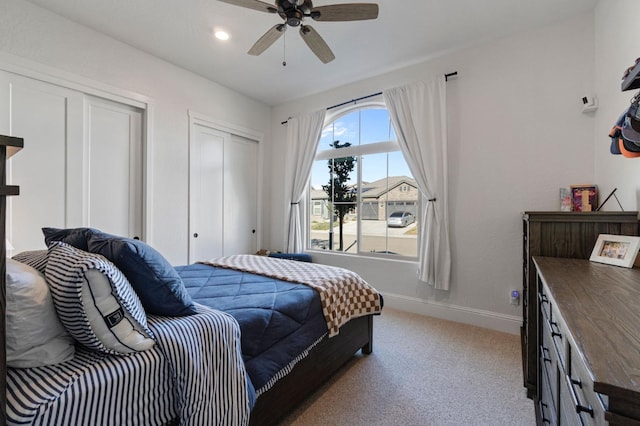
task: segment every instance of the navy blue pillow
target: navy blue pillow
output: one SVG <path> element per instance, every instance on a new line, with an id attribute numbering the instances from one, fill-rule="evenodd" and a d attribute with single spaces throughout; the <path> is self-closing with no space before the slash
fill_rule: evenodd
<path id="1" fill-rule="evenodd" d="M 138 295 L 147 313 L 168 316 L 183 316 L 195 314 L 196 310 L 192 300 L 185 288 L 182 280 L 173 267 L 162 255 L 150 246 L 142 241 L 108 234 L 94 229 L 89 235 L 87 243 L 89 252 L 103 255 L 122 271 Z"/>
<path id="2" fill-rule="evenodd" d="M 53 241 L 58 241 L 63 242 L 84 251 L 89 251 L 87 243 L 88 238 L 91 232 L 96 230 L 89 228 L 75 228 L 63 229 L 44 227 L 42 229 L 45 239 L 46 246 L 49 247 Z"/>

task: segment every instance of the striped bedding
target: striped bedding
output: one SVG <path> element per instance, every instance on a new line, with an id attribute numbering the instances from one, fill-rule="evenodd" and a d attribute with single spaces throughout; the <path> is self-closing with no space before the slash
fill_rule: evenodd
<path id="1" fill-rule="evenodd" d="M 7 418 L 10 425 L 32 424 L 39 425 L 69 424 L 78 425 L 163 425 L 178 417 L 181 425 L 240 425 L 248 423 L 251 404 L 252 387 L 248 380 L 240 351 L 238 323 L 229 315 L 197 304 L 198 314 L 193 316 L 172 318 L 148 316 L 148 324 L 158 340 L 152 349 L 126 356 L 108 355 L 78 348 L 74 359 L 66 363 L 45 367 L 25 369 L 7 369 Z"/>

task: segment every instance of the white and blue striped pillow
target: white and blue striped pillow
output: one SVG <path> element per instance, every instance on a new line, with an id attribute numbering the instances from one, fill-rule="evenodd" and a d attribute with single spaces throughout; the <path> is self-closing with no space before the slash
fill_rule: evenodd
<path id="1" fill-rule="evenodd" d="M 102 256 L 85 252 L 62 242 L 53 242 L 49 248 L 49 256 L 45 272 L 59 319 L 72 336 L 81 344 L 91 349 L 112 354 L 126 354 L 148 349 L 154 345 L 153 335 L 147 325 L 146 313 L 133 289 L 122 272 Z"/>

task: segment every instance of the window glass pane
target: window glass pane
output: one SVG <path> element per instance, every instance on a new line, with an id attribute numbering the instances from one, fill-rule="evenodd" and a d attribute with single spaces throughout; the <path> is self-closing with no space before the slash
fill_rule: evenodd
<path id="1" fill-rule="evenodd" d="M 389 176 L 404 176 L 409 177 L 413 179 L 412 175 L 401 151 L 395 151 L 389 153 Z"/>
<path id="2" fill-rule="evenodd" d="M 326 161 L 318 161 L 314 163 L 314 170 L 312 177 L 312 187 L 310 193 L 312 205 L 310 223 L 310 248 L 327 250 L 329 247 L 329 237 L 330 219 L 328 197 L 327 193 L 322 188 L 322 183 L 320 180 L 320 175 L 314 171 L 318 169 L 326 169 Z M 324 174 L 328 177 L 326 171 Z M 318 210 L 316 205 L 320 206 Z"/>
<path id="3" fill-rule="evenodd" d="M 320 140 L 318 146 L 318 152 L 332 149 L 331 145 L 335 139 L 335 129 L 334 122 L 324 128 L 322 131 Z"/>
<path id="4" fill-rule="evenodd" d="M 313 168 L 311 199 L 312 206 L 318 203 L 323 204 L 320 215 L 315 214 L 317 209 L 312 209 L 310 236 L 311 248 L 317 248 L 327 250 L 357 252 L 356 238 L 357 232 L 356 202 L 357 198 L 357 158 L 352 156 L 316 161 Z M 342 146 L 338 142 L 335 146 Z"/>
<path id="5" fill-rule="evenodd" d="M 335 149 L 332 146 L 334 141 L 338 141 L 342 144 L 346 142 L 354 146 L 359 144 L 360 123 L 359 122 L 359 111 L 355 111 L 340 118 L 324 128 L 322 132 L 318 147 L 318 152 Z"/>
<path id="6" fill-rule="evenodd" d="M 360 246 L 361 251 L 368 252 L 386 253 L 388 251 L 387 242 L 388 231 L 386 224 L 386 205 L 384 200 L 386 192 L 388 191 L 387 166 L 388 153 L 368 155 L 361 157 L 362 177 L 362 182 L 360 190 L 360 215 L 361 223 Z"/>
<path id="7" fill-rule="evenodd" d="M 390 131 L 391 125 L 387 109 L 367 109 L 360 111 L 361 126 L 360 145 L 364 144 L 387 141 L 393 140 L 395 139 L 390 139 Z"/>
<path id="8" fill-rule="evenodd" d="M 363 156 L 361 162 L 363 181 L 361 185 L 360 211 L 361 227 L 360 250 L 363 252 L 393 254 L 417 257 L 417 242 L 418 190 L 401 153 L 397 151 L 388 153 Z M 392 174 L 392 170 L 406 172 L 403 174 Z"/>

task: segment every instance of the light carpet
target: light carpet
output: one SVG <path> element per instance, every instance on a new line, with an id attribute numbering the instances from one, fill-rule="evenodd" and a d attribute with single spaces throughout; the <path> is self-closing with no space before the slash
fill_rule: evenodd
<path id="1" fill-rule="evenodd" d="M 294 412 L 282 421 L 282 425 L 529 425 L 535 425 L 534 403 L 527 398 L 523 382 L 519 336 L 385 308 L 374 320 L 374 338 L 373 353 L 367 356 L 357 355 Z"/>

